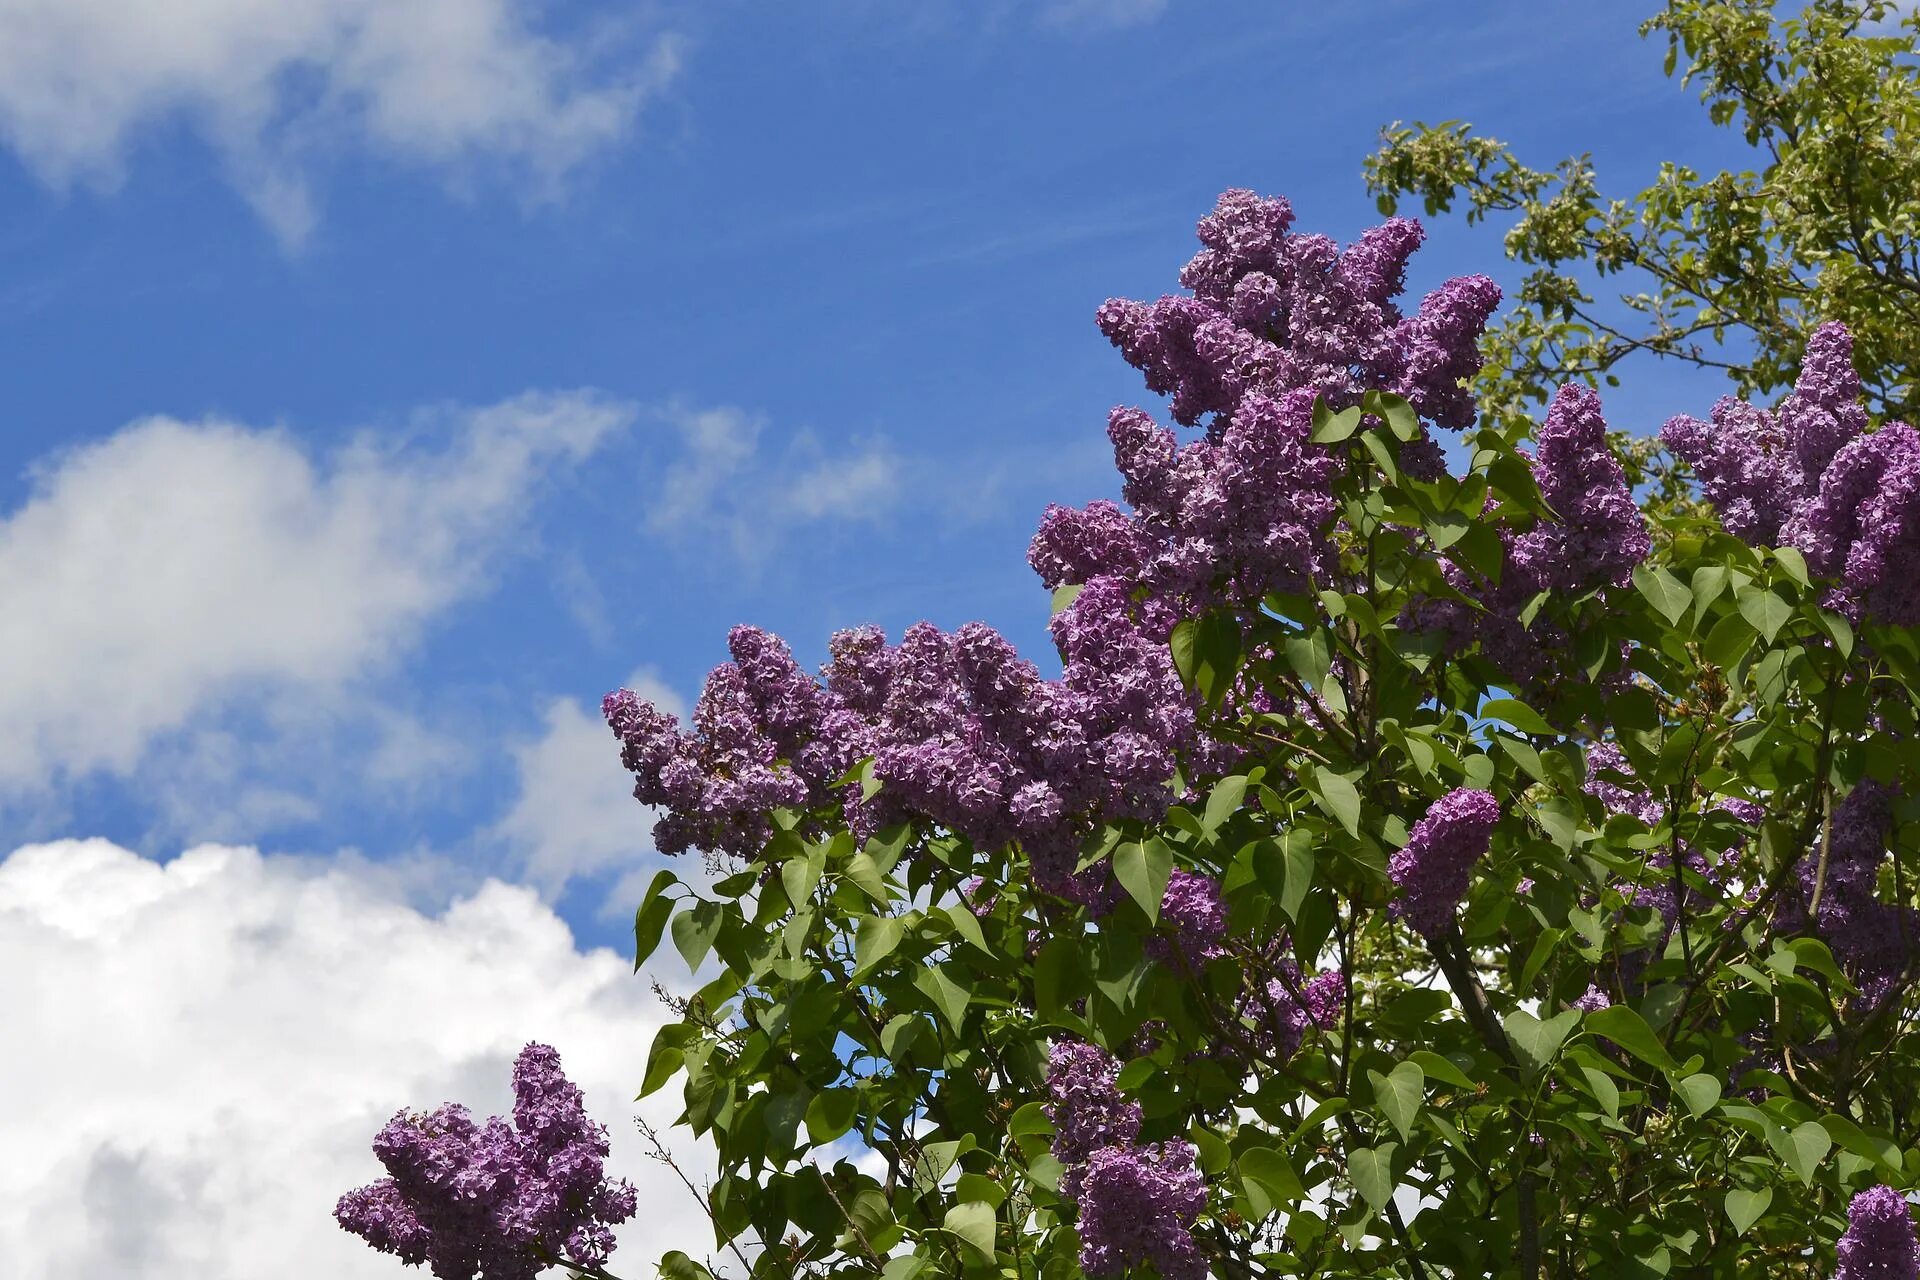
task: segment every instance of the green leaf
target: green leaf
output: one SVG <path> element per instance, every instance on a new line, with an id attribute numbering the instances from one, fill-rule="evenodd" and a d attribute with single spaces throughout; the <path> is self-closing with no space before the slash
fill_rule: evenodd
<path id="1" fill-rule="evenodd" d="M 1220 780 L 1209 795 L 1202 820 L 1202 828 L 1207 837 L 1211 837 L 1241 808 L 1248 783 L 1245 775 L 1231 775 Z"/>
<path id="2" fill-rule="evenodd" d="M 1755 628 L 1768 643 L 1772 644 L 1781 629 L 1793 614 L 1793 606 L 1769 589 L 1751 584 L 1736 589 L 1735 596 L 1740 615 Z"/>
<path id="3" fill-rule="evenodd" d="M 1209 706 L 1217 706 L 1232 683 L 1242 654 L 1242 639 L 1238 620 L 1232 614 L 1217 612 L 1183 620 L 1174 628 L 1169 641 L 1172 658 L 1184 683 L 1198 693 Z"/>
<path id="4" fill-rule="evenodd" d="M 830 1142 L 849 1131 L 857 1115 L 858 1094 L 855 1089 L 843 1087 L 829 1087 L 814 1096 L 805 1113 L 805 1123 L 809 1138 L 816 1143 Z"/>
<path id="5" fill-rule="evenodd" d="M 955 932 L 976 949 L 989 956 L 995 955 L 986 940 L 978 919 L 971 907 L 961 903 L 947 905 L 942 909 L 954 928 Z"/>
<path id="6" fill-rule="evenodd" d="M 801 855 L 788 858 L 781 866 L 781 880 L 789 902 L 797 909 L 807 903 L 821 877 L 824 867 L 824 859 L 816 856 Z"/>
<path id="7" fill-rule="evenodd" d="M 1533 709 L 1525 703 L 1513 698 L 1497 698 L 1488 700 L 1480 706 L 1478 714 L 1481 719 L 1503 721 L 1524 733 L 1538 735 L 1552 735 L 1557 732 Z"/>
<path id="8" fill-rule="evenodd" d="M 942 1225 L 948 1231 L 957 1237 L 982 1259 L 989 1262 L 994 1258 L 997 1223 L 995 1211 L 992 1206 L 980 1201 L 970 1201 L 954 1205 L 945 1214 Z"/>
<path id="9" fill-rule="evenodd" d="M 1543 1071 L 1552 1061 L 1579 1020 L 1579 1012 L 1568 1010 L 1543 1021 L 1522 1010 L 1514 1010 L 1503 1019 L 1503 1025 L 1510 1043 L 1526 1068 L 1533 1074 Z"/>
<path id="10" fill-rule="evenodd" d="M 678 883 L 677 876 L 670 870 L 660 870 L 653 878 L 636 912 L 634 925 L 636 950 L 634 966 L 637 972 L 657 947 L 663 931 L 673 911 L 673 900 L 664 896 L 666 889 Z"/>
<path id="11" fill-rule="evenodd" d="M 1824 1127 L 1816 1121 L 1806 1121 L 1790 1131 L 1774 1131 L 1769 1134 L 1777 1151 L 1804 1184 L 1811 1186 L 1814 1171 L 1832 1148 L 1832 1140 Z"/>
<path id="12" fill-rule="evenodd" d="M 1356 1189 L 1376 1212 L 1383 1211 L 1392 1194 L 1395 1182 L 1392 1170 L 1392 1159 L 1398 1144 L 1386 1143 L 1374 1148 L 1359 1148 L 1349 1153 L 1348 1171 Z"/>
<path id="13" fill-rule="evenodd" d="M 1471 1090 L 1477 1087 L 1475 1082 L 1462 1071 L 1458 1065 L 1449 1059 L 1430 1050 L 1420 1050 L 1410 1055 L 1409 1060 L 1419 1064 L 1426 1078 L 1442 1082 L 1457 1088 Z"/>
<path id="14" fill-rule="evenodd" d="M 914 974 L 914 985 L 931 1000 L 952 1028 L 957 1031 L 961 1027 L 971 996 L 969 988 L 955 981 L 947 971 L 952 965 L 920 967 Z"/>
<path id="15" fill-rule="evenodd" d="M 1359 429 L 1363 415 L 1357 405 L 1333 414 L 1320 400 L 1316 400 L 1314 408 L 1314 424 L 1310 437 L 1312 442 L 1318 444 L 1334 444 L 1348 439 Z"/>
<path id="16" fill-rule="evenodd" d="M 1051 613 L 1056 615 L 1067 609 L 1079 595 L 1083 588 L 1083 584 L 1064 584 L 1053 590 L 1051 598 Z"/>
<path id="17" fill-rule="evenodd" d="M 881 1272 L 882 1280 L 913 1280 L 932 1265 L 931 1259 L 915 1254 L 906 1254 L 890 1258 Z"/>
<path id="18" fill-rule="evenodd" d="M 1633 571 L 1633 581 L 1639 592 L 1670 625 L 1677 625 L 1693 603 L 1693 593 L 1669 571 L 1643 561 Z"/>
<path id="19" fill-rule="evenodd" d="M 1389 393 L 1376 393 L 1378 407 L 1377 412 L 1384 418 L 1391 433 L 1401 442 L 1411 442 L 1419 437 L 1421 430 L 1417 415 L 1413 407 L 1405 398 Z"/>
<path id="20" fill-rule="evenodd" d="M 1350 835 L 1358 836 L 1361 802 L 1358 793 L 1351 781 L 1327 768 L 1315 766 L 1307 776 L 1309 785 L 1322 809 L 1342 825 Z"/>
<path id="21" fill-rule="evenodd" d="M 1803 555 L 1798 549 L 1790 546 L 1782 546 L 1774 549 L 1773 554 L 1775 560 L 1797 584 L 1804 588 L 1810 585 L 1809 570 Z"/>
<path id="22" fill-rule="evenodd" d="M 702 1265 L 696 1262 L 682 1251 L 674 1250 L 663 1255 L 658 1266 L 659 1275 L 665 1280 L 711 1280 L 711 1273 Z"/>
<path id="23" fill-rule="evenodd" d="M 1300 909 L 1313 882 L 1315 873 L 1315 861 L 1312 834 L 1303 829 L 1297 828 L 1288 831 L 1280 844 L 1284 873 L 1283 889 L 1279 897 L 1280 906 L 1289 919 L 1298 922 Z"/>
<path id="24" fill-rule="evenodd" d="M 1152 921 L 1157 923 L 1161 904 L 1174 865 L 1171 849 L 1158 837 L 1123 844 L 1113 857 L 1114 872 L 1121 885 Z"/>
<path id="25" fill-rule="evenodd" d="M 1737 1188 L 1728 1192 L 1724 1200 L 1724 1210 L 1737 1235 L 1742 1235 L 1765 1214 L 1771 1203 L 1773 1192 L 1769 1186 L 1752 1190 Z"/>
<path id="26" fill-rule="evenodd" d="M 1698 1073 L 1688 1076 L 1674 1085 L 1674 1091 L 1695 1118 L 1704 1116 L 1717 1105 L 1722 1094 L 1722 1084 L 1716 1077 L 1703 1073 Z"/>
<path id="27" fill-rule="evenodd" d="M 1403 1141 L 1410 1139 L 1412 1125 L 1424 1101 L 1424 1074 L 1418 1063 L 1408 1061 L 1398 1064 L 1389 1074 L 1383 1075 L 1377 1071 L 1369 1070 L 1368 1074 L 1381 1109 L 1400 1134 Z"/>
<path id="28" fill-rule="evenodd" d="M 889 916 L 863 916 L 858 921 L 854 948 L 856 964 L 851 976 L 857 979 L 869 974 L 900 944 L 904 931 L 901 919 Z"/>
<path id="29" fill-rule="evenodd" d="M 718 903 L 702 900 L 673 918 L 672 934 L 677 949 L 689 965 L 690 970 L 698 971 L 722 925 L 722 909 Z"/>
<path id="30" fill-rule="evenodd" d="M 1618 1119 L 1620 1099 L 1618 1088 L 1607 1073 L 1598 1069 L 1582 1065 L 1580 1071 L 1588 1086 L 1589 1091 L 1610 1118 Z"/>
<path id="31" fill-rule="evenodd" d="M 1663 1071 L 1672 1072 L 1676 1065 L 1646 1020 L 1636 1011 L 1624 1005 L 1615 1005 L 1586 1015 L 1584 1022 L 1585 1028 L 1608 1039 L 1635 1057 Z"/>
<path id="32" fill-rule="evenodd" d="M 1296 1203 L 1305 1196 L 1304 1187 L 1285 1155 L 1269 1147 L 1253 1147 L 1242 1154 L 1237 1165 L 1243 1188 L 1252 1204 L 1255 1219 L 1263 1218 L 1273 1211 Z"/>
<path id="33" fill-rule="evenodd" d="M 871 899 L 883 906 L 890 901 L 891 895 L 877 864 L 870 854 L 862 850 L 848 860 L 842 874 Z"/>

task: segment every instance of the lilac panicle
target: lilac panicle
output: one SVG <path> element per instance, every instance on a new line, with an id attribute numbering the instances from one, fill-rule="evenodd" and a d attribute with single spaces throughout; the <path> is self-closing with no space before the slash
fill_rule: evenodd
<path id="1" fill-rule="evenodd" d="M 1220 943 L 1226 934 L 1226 911 L 1219 884 L 1209 876 L 1176 868 L 1169 877 L 1160 908 L 1160 924 L 1171 934 L 1172 952 L 1189 965 L 1198 966 L 1225 953 Z M 1168 948 L 1162 943 L 1163 955 Z"/>
<path id="2" fill-rule="evenodd" d="M 1832 1280 L 1916 1280 L 1920 1275 L 1920 1260 L 1909 1203 L 1901 1193 L 1883 1183 L 1855 1195 L 1849 1205 L 1847 1229 L 1837 1244 L 1838 1265 Z"/>
<path id="3" fill-rule="evenodd" d="M 1661 435 L 1679 456 L 1691 463 L 1729 532 L 1755 544 L 1791 546 L 1803 553 L 1812 572 L 1837 584 L 1832 603 L 1857 620 L 1863 616 L 1902 627 L 1920 624 L 1920 433 L 1904 423 L 1890 423 L 1869 434 L 1858 377 L 1851 362 L 1852 339 L 1843 325 L 1823 324 L 1811 337 L 1794 391 L 1772 412 L 1728 397 L 1715 406 L 1708 424 L 1683 415 L 1668 422 Z"/>
<path id="4" fill-rule="evenodd" d="M 605 1177 L 606 1130 L 586 1117 L 581 1091 L 564 1076 L 557 1053 L 545 1045 L 528 1044 L 513 1068 L 513 1122 L 497 1117 L 477 1125 L 465 1108 L 451 1103 L 429 1113 L 400 1112 L 376 1136 L 373 1149 L 390 1176 L 341 1196 L 334 1213 L 339 1224 L 381 1252 L 393 1254 L 410 1266 L 425 1262 L 440 1280 L 530 1280 L 546 1268 L 543 1256 L 557 1256 L 588 1267 L 605 1263 L 614 1244 L 611 1227 L 632 1217 L 637 1205 L 632 1185 Z"/>
<path id="5" fill-rule="evenodd" d="M 1875 1009 L 1898 989 L 1913 969 L 1916 942 L 1920 942 L 1920 914 L 1905 906 L 1881 901 L 1877 896 L 1877 875 L 1887 856 L 1894 818 L 1892 789 L 1872 779 L 1862 779 L 1833 809 L 1823 877 L 1818 849 L 1803 858 L 1798 869 L 1799 898 L 1786 906 L 1786 919 L 1789 924 L 1803 922 L 1817 881 L 1821 895 L 1811 923 L 1816 933 L 1825 940 L 1860 993 L 1853 999 L 1856 1008 Z"/>
<path id="6" fill-rule="evenodd" d="M 1049 1100 L 1043 1108 L 1055 1127 L 1051 1153 L 1065 1165 L 1074 1167 L 1086 1161 L 1092 1153 L 1107 1146 L 1132 1144 L 1138 1137 L 1142 1117 L 1139 1105 L 1121 1095 L 1116 1082 L 1120 1066 L 1115 1057 L 1095 1045 L 1062 1040 L 1051 1048 L 1046 1087 Z"/>
<path id="7" fill-rule="evenodd" d="M 1190 1231 L 1207 1202 L 1206 1190 L 1192 1143 L 1177 1139 L 1142 1146 L 1118 1145 L 1092 1152 L 1077 1182 L 1081 1266 L 1088 1276 L 1116 1276 L 1143 1262 L 1150 1262 L 1163 1280 L 1204 1280 L 1207 1273 L 1205 1258 Z"/>
<path id="8" fill-rule="evenodd" d="M 1558 391 L 1537 434 L 1537 454 L 1531 467 L 1541 493 L 1558 518 L 1544 521 L 1516 538 L 1509 549 L 1508 564 L 1528 591 L 1553 590 L 1576 592 L 1603 585 L 1626 586 L 1634 568 L 1651 551 L 1651 539 L 1619 463 L 1608 442 L 1598 396 L 1585 386 L 1567 384 Z"/>
<path id="9" fill-rule="evenodd" d="M 1389 877 L 1404 892 L 1391 908 L 1425 937 L 1442 934 L 1452 922 L 1454 910 L 1467 892 L 1471 870 L 1489 848 L 1493 830 L 1500 817 L 1500 804 L 1490 792 L 1458 788 L 1437 801 L 1409 832 L 1407 844 L 1389 858 Z"/>

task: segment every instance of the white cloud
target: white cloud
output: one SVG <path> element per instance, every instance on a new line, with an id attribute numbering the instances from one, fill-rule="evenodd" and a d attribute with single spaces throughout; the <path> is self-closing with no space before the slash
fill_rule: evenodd
<path id="1" fill-rule="evenodd" d="M 204 845 L 162 866 L 98 839 L 26 847 L 0 864 L 0 1019 L 11 1045 L 0 1066 L 0 1255 L 18 1280 L 89 1277 L 239 1280 L 269 1270 L 290 1280 L 392 1280 L 402 1268 L 337 1229 L 330 1217 L 337 1196 L 382 1174 L 368 1144 L 394 1110 L 461 1100 L 483 1115 L 506 1111 L 509 1061 L 528 1039 L 554 1044 L 613 1142 L 613 1170 L 640 1187 L 641 1215 L 624 1230 L 615 1270 L 641 1276 L 664 1249 L 709 1252 L 711 1232 L 688 1192 L 646 1155 L 631 1122 L 640 1068 L 663 1011 L 629 965 L 606 949 L 580 954 L 565 926 L 527 890 L 492 882 L 435 917 L 410 908 L 350 862 L 263 857 L 252 850 Z M 639 1108 L 660 1129 L 677 1109 L 672 1085 Z M 695 1177 L 711 1157 L 692 1153 Z"/>
<path id="2" fill-rule="evenodd" d="M 638 864 L 653 860 L 650 833 L 655 814 L 633 799 L 633 778 L 620 764 L 619 745 L 598 711 L 570 698 L 558 698 L 545 708 L 543 736 L 515 747 L 520 789 L 514 805 L 495 830 L 519 855 L 527 880 L 548 894 L 557 894 L 571 878 L 608 872 L 623 873 L 610 900 L 631 911 L 643 889 L 633 887 Z M 686 716 L 685 702 L 651 673 L 642 669 L 624 685 L 676 716 Z"/>
<path id="3" fill-rule="evenodd" d="M 248 695 L 268 703 L 335 692 L 391 663 L 433 614 L 474 590 L 513 532 L 539 483 L 556 464 L 583 457 L 632 417 L 630 408 L 585 395 L 527 395 L 486 409 L 429 415 L 416 425 L 423 434 L 452 434 L 444 449 L 407 448 L 369 436 L 318 462 L 286 434 L 213 421 L 146 420 L 42 467 L 29 500 L 0 524 L 0 724 L 0 788 L 25 789 L 96 770 L 131 772 L 165 733 L 218 728 L 213 712 Z M 215 767 L 241 749 L 216 737 L 195 744 L 195 766 Z"/>
<path id="4" fill-rule="evenodd" d="M 591 41 L 547 36 L 534 28 L 535 0 L 0 0 L 0 133 L 39 176 L 60 187 L 79 180 L 107 186 L 118 180 L 135 136 L 163 125 L 184 123 L 221 155 L 242 192 L 287 244 L 298 244 L 316 220 L 306 175 L 317 152 L 356 143 L 399 160 L 462 171 L 483 160 L 514 168 L 542 196 L 582 159 L 629 134 L 641 105 L 671 82 L 679 67 L 679 44 L 665 35 L 613 67 L 592 56 Z"/>
<path id="5" fill-rule="evenodd" d="M 731 405 L 700 409 L 675 403 L 659 415 L 678 434 L 681 451 L 663 470 L 647 516 L 652 532 L 679 538 L 718 533 L 742 560 L 760 559 L 785 532 L 805 523 L 874 521 L 890 513 L 901 490 L 902 462 L 884 439 L 853 443 L 840 450 L 827 449 L 811 432 L 799 432 L 777 451 L 762 444 L 766 421 Z"/>

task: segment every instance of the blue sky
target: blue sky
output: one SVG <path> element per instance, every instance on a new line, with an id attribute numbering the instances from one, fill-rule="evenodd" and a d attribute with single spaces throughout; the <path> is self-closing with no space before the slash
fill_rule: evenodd
<path id="1" fill-rule="evenodd" d="M 301 856 L 304 873 L 361 875 L 430 910 L 490 878 L 533 885 L 585 946 L 627 944 L 617 905 L 650 860 L 593 712 L 600 694 L 638 674 L 689 702 L 736 620 L 777 629 L 811 662 L 836 626 L 987 619 L 1041 652 L 1046 599 L 1023 561 L 1041 507 L 1113 494 L 1104 413 L 1145 393 L 1091 324 L 1102 299 L 1167 292 L 1215 193 L 1233 185 L 1291 197 L 1303 228 L 1349 239 L 1377 218 L 1359 164 L 1387 120 L 1466 118 L 1540 163 L 1591 150 L 1607 188 L 1637 191 L 1667 158 L 1711 168 L 1744 160 L 1634 33 L 1639 7 L 1537 3 L 1295 5 L 1139 0 L 660 5 L 433 0 L 402 20 L 360 0 L 188 4 L 0 1 L 0 83 L 0 571 L 16 615 L 0 632 L 0 704 L 22 728 L 0 756 L 0 847 L 97 836 L 158 862 L 209 839 Z M 1607 400 L 1615 424 L 1645 431 L 1720 394 L 1717 381 L 1641 365 Z M 1413 270 L 1415 293 L 1466 270 L 1511 280 L 1494 231 L 1441 219 Z"/>

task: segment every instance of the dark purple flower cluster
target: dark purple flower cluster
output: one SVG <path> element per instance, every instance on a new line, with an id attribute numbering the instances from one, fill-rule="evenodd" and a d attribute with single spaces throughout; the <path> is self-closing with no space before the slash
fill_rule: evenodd
<path id="1" fill-rule="evenodd" d="M 1049 587 L 1115 575 L 1165 598 L 1206 597 L 1224 581 L 1240 597 L 1304 589 L 1330 570 L 1327 531 L 1336 513 L 1330 492 L 1339 460 L 1309 440 L 1316 396 L 1337 410 L 1354 404 L 1371 388 L 1402 393 L 1429 421 L 1459 430 L 1472 424 L 1474 403 L 1462 384 L 1479 370 L 1478 339 L 1501 294 L 1492 281 L 1476 276 L 1450 280 L 1407 317 L 1397 307 L 1408 259 L 1424 238 L 1418 223 L 1398 218 L 1369 231 L 1344 251 L 1325 236 L 1293 234 L 1291 205 L 1238 190 L 1227 192 L 1197 230 L 1204 247 L 1180 274 L 1192 297 L 1166 296 L 1151 304 L 1113 298 L 1100 308 L 1096 321 L 1155 392 L 1170 395 L 1173 419 L 1191 427 L 1206 421 L 1207 438 L 1186 443 L 1139 409 L 1114 409 L 1107 428 L 1131 513 L 1105 500 L 1080 509 L 1050 506 L 1030 549 L 1029 562 Z M 1423 430 L 1401 459 L 1411 472 L 1436 476 L 1442 468 L 1439 450 Z"/>
<path id="2" fill-rule="evenodd" d="M 1292 960 L 1279 961 L 1280 976 L 1263 981 L 1248 995 L 1247 1012 L 1252 1021 L 1255 1047 L 1282 1064 L 1296 1053 L 1310 1028 L 1328 1033 L 1338 1026 L 1346 995 L 1345 977 L 1337 970 L 1319 972 L 1304 980 Z"/>
<path id="3" fill-rule="evenodd" d="M 1838 602 L 1857 617 L 1863 613 L 1894 625 L 1920 624 L 1920 432 L 1893 422 L 1868 435 L 1859 379 L 1851 363 L 1852 339 L 1845 326 L 1829 322 L 1812 334 L 1795 390 L 1772 412 L 1729 397 L 1717 403 L 1706 423 L 1687 416 L 1675 417 L 1662 430 L 1663 441 L 1693 466 L 1728 531 L 1754 544 L 1796 547 L 1815 573 L 1838 582 Z"/>
<path id="4" fill-rule="evenodd" d="M 1608 993 L 1596 984 L 1590 983 L 1585 992 L 1571 1002 L 1571 1007 L 1584 1012 L 1596 1012 L 1611 1006 L 1612 1000 Z"/>
<path id="5" fill-rule="evenodd" d="M 1799 897 L 1785 906 L 1783 917 L 1789 924 L 1804 925 L 1817 882 L 1820 900 L 1813 910 L 1812 928 L 1829 946 L 1859 991 L 1854 1002 L 1859 1009 L 1875 1009 L 1904 984 L 1912 971 L 1920 938 L 1920 914 L 1907 907 L 1881 901 L 1877 896 L 1878 871 L 1886 860 L 1893 823 L 1893 791 L 1872 779 L 1862 779 L 1833 810 L 1823 872 L 1819 849 L 1803 859 L 1798 869 Z"/>
<path id="6" fill-rule="evenodd" d="M 1171 802 L 1177 752 L 1207 754 L 1195 731 L 1194 705 L 1173 667 L 1166 640 L 1174 619 L 1151 602 L 1136 602 L 1118 578 L 1091 582 L 1051 624 L 1064 663 L 1061 677 L 1048 681 L 992 628 L 973 622 L 950 634 L 919 623 L 892 646 L 875 627 L 838 633 L 821 679 L 804 674 L 780 640 L 754 627 L 736 627 L 728 639 L 735 660 L 715 670 L 695 706 L 691 731 L 623 689 L 607 696 L 603 710 L 637 779 L 635 797 L 665 810 L 654 831 L 656 847 L 670 854 L 694 847 L 751 857 L 767 839 L 771 809 L 841 803 L 848 825 L 861 836 L 908 816 L 931 820 L 989 849 L 1021 840 L 1044 886 L 1086 900 L 1104 881 L 1105 872 L 1072 875 L 1082 837 L 1093 820 L 1159 818 Z M 882 790 L 870 799 L 835 785 L 851 765 L 870 756 Z"/>
<path id="7" fill-rule="evenodd" d="M 1051 1050 L 1045 1110 L 1056 1128 L 1051 1151 L 1065 1167 L 1060 1191 L 1078 1206 L 1082 1266 L 1089 1275 L 1113 1275 L 1137 1263 L 1150 1260 L 1167 1280 L 1204 1277 L 1206 1267 L 1189 1231 L 1207 1200 L 1191 1144 L 1178 1139 L 1149 1144 L 1138 1143 L 1142 1111 L 1117 1089 L 1118 1062 L 1104 1050 L 1085 1043 L 1059 1042 Z"/>
<path id="8" fill-rule="evenodd" d="M 1078 1196 L 1081 1267 L 1088 1276 L 1116 1276 L 1141 1263 L 1150 1262 L 1163 1280 L 1206 1280 L 1205 1258 L 1190 1231 L 1208 1200 L 1193 1144 L 1178 1139 L 1143 1145 L 1106 1147 L 1091 1154 L 1080 1176 Z"/>
<path id="9" fill-rule="evenodd" d="M 1532 470 L 1541 495 L 1556 516 L 1515 537 L 1507 554 L 1507 571 L 1525 591 L 1554 590 L 1578 593 L 1602 585 L 1627 585 L 1633 569 L 1651 551 L 1651 539 L 1620 465 L 1609 444 L 1598 395 L 1584 386 L 1569 384 L 1559 389 L 1537 434 Z"/>
<path id="10" fill-rule="evenodd" d="M 1223 954 L 1222 941 L 1226 933 L 1227 915 L 1219 884 L 1209 876 L 1176 868 L 1171 874 L 1160 906 L 1160 925 L 1171 939 L 1153 939 L 1160 957 L 1176 956 L 1188 966 L 1197 967 Z"/>
<path id="11" fill-rule="evenodd" d="M 373 1149 L 390 1176 L 342 1196 L 334 1213 L 341 1227 L 412 1266 L 425 1262 L 440 1280 L 533 1280 L 557 1256 L 591 1267 L 605 1262 L 614 1244 L 611 1228 L 635 1213 L 635 1191 L 626 1181 L 605 1178 L 606 1130 L 586 1117 L 581 1091 L 564 1076 L 555 1050 L 531 1043 L 518 1056 L 513 1071 L 513 1122 L 496 1116 L 478 1125 L 464 1107 L 449 1103 L 428 1114 L 401 1112 L 376 1135 Z"/>
<path id="12" fill-rule="evenodd" d="M 1832 1280 L 1916 1280 L 1920 1275 L 1920 1257 L 1908 1200 L 1891 1186 L 1877 1185 L 1852 1197 L 1848 1212 L 1849 1225 L 1837 1245 L 1838 1265 Z"/>
<path id="13" fill-rule="evenodd" d="M 1407 843 L 1389 858 L 1389 877 L 1404 893 L 1390 908 L 1426 938 L 1442 934 L 1452 924 L 1454 911 L 1467 892 L 1471 871 L 1490 846 L 1493 830 L 1501 815 L 1499 803 L 1490 792 L 1458 788 L 1437 801 L 1409 832 Z"/>
<path id="14" fill-rule="evenodd" d="M 1529 682 L 1557 665 L 1554 660 L 1572 641 L 1565 628 L 1546 614 L 1522 621 L 1535 594 L 1544 591 L 1577 594 L 1601 587 L 1624 585 L 1651 548 L 1650 535 L 1607 436 L 1598 396 L 1586 387 L 1568 383 L 1556 393 L 1538 433 L 1530 472 L 1551 512 L 1522 531 L 1501 528 L 1505 559 L 1499 582 L 1486 581 L 1452 561 L 1442 571 L 1462 598 L 1423 601 L 1414 614 L 1415 624 L 1440 633 L 1450 651 L 1462 651 L 1477 643 L 1484 655 L 1508 676 Z"/>

